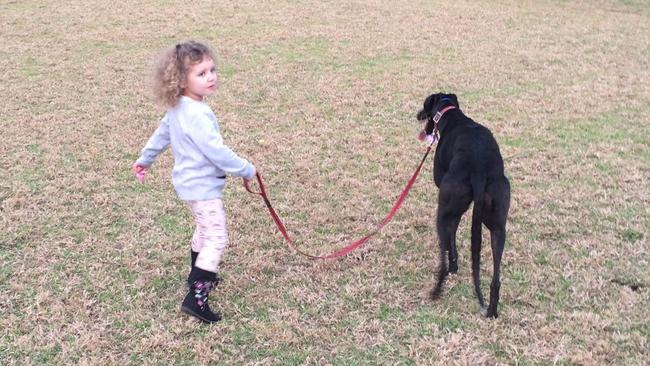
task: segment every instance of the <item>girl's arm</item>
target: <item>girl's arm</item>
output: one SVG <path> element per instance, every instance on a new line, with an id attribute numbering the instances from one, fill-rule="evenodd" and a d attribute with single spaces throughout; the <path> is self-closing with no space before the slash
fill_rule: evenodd
<path id="1" fill-rule="evenodd" d="M 169 146 L 170 142 L 169 127 L 166 116 L 162 120 L 160 125 L 152 135 L 143 149 L 140 156 L 134 165 L 145 167 L 150 167 L 159 155 Z"/>
<path id="2" fill-rule="evenodd" d="M 205 156 L 216 166 L 225 172 L 232 175 L 248 179 L 252 179 L 256 172 L 255 167 L 245 159 L 240 157 L 227 146 L 224 143 L 221 135 L 214 115 L 210 113 L 197 116 L 202 121 L 194 121 L 193 126 L 199 127 L 193 131 L 191 138 Z"/>

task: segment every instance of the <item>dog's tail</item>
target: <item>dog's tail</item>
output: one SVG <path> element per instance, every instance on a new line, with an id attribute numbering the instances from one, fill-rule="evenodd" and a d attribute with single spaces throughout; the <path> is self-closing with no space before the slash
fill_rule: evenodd
<path id="1" fill-rule="evenodd" d="M 484 307 L 484 301 L 480 286 L 480 257 L 482 237 L 481 233 L 482 225 L 482 212 L 484 204 L 485 190 L 487 182 L 487 178 L 485 173 L 481 172 L 471 176 L 471 183 L 474 203 L 473 207 L 471 229 L 471 242 L 472 264 L 472 276 L 476 294 L 478 298 L 479 304 L 482 310 Z"/>
<path id="2" fill-rule="evenodd" d="M 472 247 L 478 246 L 480 247 L 481 243 L 482 211 L 484 203 L 485 191 L 487 180 L 487 176 L 483 173 L 471 175 L 471 182 L 473 194 L 473 199 L 474 203 L 473 207 L 471 229 L 471 237 Z"/>

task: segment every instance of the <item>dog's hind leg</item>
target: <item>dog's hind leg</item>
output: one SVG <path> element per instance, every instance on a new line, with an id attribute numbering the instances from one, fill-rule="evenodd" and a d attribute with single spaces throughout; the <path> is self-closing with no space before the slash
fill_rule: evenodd
<path id="1" fill-rule="evenodd" d="M 488 188 L 488 194 L 492 199 L 490 202 L 490 214 L 484 217 L 484 222 L 490 231 L 493 260 L 493 276 L 490 288 L 490 302 L 485 315 L 494 318 L 498 317 L 498 307 L 500 288 L 500 271 L 503 252 L 505 247 L 506 233 L 506 224 L 510 201 L 510 186 L 507 179 L 503 178 Z"/>
<path id="2" fill-rule="evenodd" d="M 505 238 L 506 236 L 505 227 L 500 227 L 491 231 L 491 245 L 493 257 L 493 276 L 490 288 L 490 302 L 485 315 L 488 317 L 496 318 L 498 315 L 497 309 L 499 300 L 500 284 L 500 271 L 502 256 L 505 244 Z"/>

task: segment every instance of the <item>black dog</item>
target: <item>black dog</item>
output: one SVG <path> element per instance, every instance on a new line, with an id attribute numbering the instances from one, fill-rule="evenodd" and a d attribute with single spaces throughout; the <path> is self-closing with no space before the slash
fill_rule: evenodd
<path id="1" fill-rule="evenodd" d="M 437 227 L 440 249 L 440 266 L 436 285 L 430 294 L 434 300 L 438 298 L 448 273 L 456 273 L 458 269 L 457 263 L 456 232 L 461 218 L 473 200 L 471 233 L 472 273 L 475 290 L 482 313 L 488 317 L 497 317 L 500 285 L 500 266 L 506 238 L 506 222 L 510 201 L 510 184 L 504 173 L 504 164 L 497 144 L 491 132 L 485 127 L 475 122 L 461 112 L 457 98 L 454 94 L 433 94 L 425 99 L 423 109 L 416 115 L 419 121 L 428 121 L 424 132 L 428 135 L 439 135 L 439 141 L 435 151 L 434 166 L 434 181 L 439 190 L 437 218 Z M 481 235 L 482 223 L 489 229 L 491 236 L 491 245 L 494 269 L 490 290 L 490 303 L 486 310 L 480 286 L 480 269 Z M 445 252 L 448 252 L 449 264 L 448 270 Z"/>

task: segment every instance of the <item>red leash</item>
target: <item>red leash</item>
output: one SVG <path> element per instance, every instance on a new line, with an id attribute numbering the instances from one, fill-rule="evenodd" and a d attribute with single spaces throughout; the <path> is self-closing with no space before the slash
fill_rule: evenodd
<path id="1" fill-rule="evenodd" d="M 295 244 L 288 235 L 286 229 L 272 205 L 266 193 L 265 187 L 259 173 L 256 174 L 256 178 L 259 185 L 260 191 L 256 192 L 252 191 L 249 186 L 249 181 L 244 180 L 244 186 L 249 193 L 260 195 L 264 201 L 276 225 L 290 246 L 297 252 L 312 259 L 329 259 L 343 256 L 351 252 L 361 246 L 377 233 L 391 220 L 402 204 L 413 185 L 431 149 L 433 142 L 428 147 L 421 161 L 391 210 L 384 220 L 370 233 L 362 238 L 335 252 L 324 256 L 318 256 L 306 253 L 297 248 Z"/>

